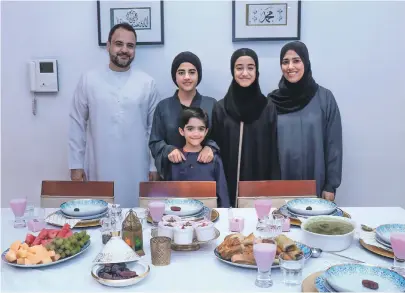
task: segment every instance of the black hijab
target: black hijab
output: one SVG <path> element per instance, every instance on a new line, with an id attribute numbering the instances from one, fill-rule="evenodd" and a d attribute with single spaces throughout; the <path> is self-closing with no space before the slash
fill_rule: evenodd
<path id="1" fill-rule="evenodd" d="M 281 50 L 280 57 L 280 66 L 287 51 L 292 50 L 296 52 L 300 57 L 304 65 L 304 73 L 302 78 L 297 83 L 290 83 L 283 75 L 279 83 L 279 89 L 275 90 L 268 95 L 275 105 L 279 114 L 284 114 L 298 111 L 304 108 L 309 103 L 316 93 L 319 87 L 319 86 L 315 81 L 312 76 L 311 63 L 310 63 L 308 50 L 305 44 L 298 41 L 287 43 Z"/>
<path id="2" fill-rule="evenodd" d="M 253 50 L 246 48 L 235 50 L 231 58 L 231 71 L 233 78 L 232 82 L 224 99 L 224 105 L 227 112 L 231 117 L 239 122 L 242 121 L 246 123 L 250 123 L 258 119 L 267 104 L 267 99 L 262 93 L 258 82 L 259 76 L 259 67 L 258 56 Z M 256 67 L 256 77 L 254 82 L 249 87 L 241 87 L 236 81 L 234 75 L 234 67 L 238 58 L 243 56 L 249 56 L 254 60 Z"/>

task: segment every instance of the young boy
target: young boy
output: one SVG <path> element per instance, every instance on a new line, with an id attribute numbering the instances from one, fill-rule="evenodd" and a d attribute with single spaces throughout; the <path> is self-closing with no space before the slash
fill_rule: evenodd
<path id="1" fill-rule="evenodd" d="M 168 180 L 173 181 L 216 181 L 218 207 L 224 207 L 226 208 L 230 206 L 226 180 L 224 173 L 222 161 L 218 154 L 214 154 L 214 160 L 210 163 L 201 163 L 197 161 L 199 153 L 203 148 L 202 144 L 208 132 L 208 116 L 201 108 L 187 108 L 181 113 L 179 132 L 185 139 L 186 143 L 182 150 L 185 160 L 179 163 L 169 163 L 169 176 Z"/>

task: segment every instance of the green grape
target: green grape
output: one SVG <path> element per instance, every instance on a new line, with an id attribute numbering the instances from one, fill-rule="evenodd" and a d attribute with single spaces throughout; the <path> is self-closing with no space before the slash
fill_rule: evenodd
<path id="1" fill-rule="evenodd" d="M 72 239 L 70 241 L 72 245 L 74 245 L 78 243 L 78 241 L 76 237 L 72 237 Z"/>
<path id="2" fill-rule="evenodd" d="M 71 251 L 69 250 L 65 250 L 65 254 L 66 256 L 70 256 L 71 255 Z"/>
<path id="3" fill-rule="evenodd" d="M 63 250 L 65 249 L 65 246 L 64 245 L 60 245 L 59 248 Z"/>
<path id="4" fill-rule="evenodd" d="M 66 257 L 66 254 L 63 252 L 60 253 L 61 259 L 62 259 Z"/>
<path id="5" fill-rule="evenodd" d="M 85 242 L 82 240 L 79 241 L 79 246 L 82 247 L 83 247 Z"/>

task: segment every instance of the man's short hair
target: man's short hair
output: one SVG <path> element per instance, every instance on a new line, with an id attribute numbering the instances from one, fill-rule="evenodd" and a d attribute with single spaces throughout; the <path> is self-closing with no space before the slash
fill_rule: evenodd
<path id="1" fill-rule="evenodd" d="M 137 40 L 137 35 L 135 31 L 135 29 L 128 23 L 124 22 L 122 23 L 121 23 L 114 25 L 111 29 L 109 33 L 108 40 L 108 42 L 111 42 L 112 36 L 117 29 L 122 28 L 128 31 L 133 32 L 134 36 L 135 36 L 135 40 Z"/>

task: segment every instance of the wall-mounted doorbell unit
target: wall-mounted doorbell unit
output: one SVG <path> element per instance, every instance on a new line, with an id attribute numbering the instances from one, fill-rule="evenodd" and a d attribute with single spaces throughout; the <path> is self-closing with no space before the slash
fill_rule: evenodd
<path id="1" fill-rule="evenodd" d="M 59 92 L 58 75 L 58 65 L 56 59 L 39 59 L 37 60 L 31 60 L 29 63 L 30 90 L 33 92 Z"/>

